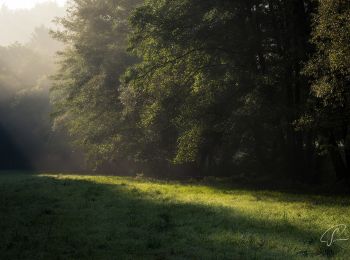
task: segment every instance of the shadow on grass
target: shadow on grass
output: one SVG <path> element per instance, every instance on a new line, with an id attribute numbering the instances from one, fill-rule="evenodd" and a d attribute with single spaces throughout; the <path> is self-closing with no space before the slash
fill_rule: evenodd
<path id="1" fill-rule="evenodd" d="M 246 259 L 297 258 L 305 256 L 330 255 L 337 254 L 334 250 L 329 251 L 319 247 L 318 234 L 293 226 L 285 221 L 271 221 L 250 217 L 223 207 L 203 206 L 187 203 L 178 203 L 161 196 L 158 191 L 143 193 L 128 183 L 114 184 L 98 184 L 93 182 L 26 175 L 3 177 L 0 183 L 0 259 L 177 259 Z"/>

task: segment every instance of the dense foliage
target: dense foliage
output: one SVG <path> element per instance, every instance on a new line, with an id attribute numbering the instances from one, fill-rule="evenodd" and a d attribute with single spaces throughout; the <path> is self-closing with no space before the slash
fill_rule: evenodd
<path id="1" fill-rule="evenodd" d="M 309 2 L 262 1 L 147 1 L 144 6 L 136 11 L 132 18 L 133 31 L 131 39 L 131 48 L 135 53 L 143 58 L 143 62 L 134 68 L 131 78 L 127 79 L 128 91 L 135 94 L 134 102 L 125 102 L 127 106 L 137 109 L 136 114 L 140 115 L 140 122 L 148 138 L 152 151 L 157 145 L 165 144 L 159 149 L 166 151 L 169 159 L 179 163 L 194 162 L 206 168 L 232 164 L 236 158 L 248 157 L 249 163 L 266 168 L 289 165 L 294 165 L 293 171 L 297 170 L 303 159 L 302 135 L 294 131 L 293 122 L 298 118 L 300 109 L 308 89 L 302 87 L 301 63 L 306 57 L 308 27 L 307 24 L 312 6 Z"/>
<path id="2" fill-rule="evenodd" d="M 104 1 L 76 0 L 71 5 L 68 16 L 60 21 L 65 29 L 55 35 L 67 45 L 62 55 L 61 65 L 52 94 L 56 111 L 56 122 L 66 126 L 78 144 L 82 145 L 94 163 L 121 161 L 145 162 L 154 165 L 173 165 L 190 166 L 204 173 L 231 173 L 239 166 L 247 171 L 252 169 L 289 175 L 314 182 L 320 178 L 319 169 L 332 162 L 339 179 L 348 177 L 349 149 L 349 32 L 349 3 L 345 0 L 298 0 L 294 1 L 278 0 L 219 0 L 157 0 L 133 1 L 111 0 Z"/>
<path id="3" fill-rule="evenodd" d="M 118 80 L 128 66 L 134 63 L 135 59 L 126 52 L 126 35 L 128 31 L 128 25 L 127 20 L 131 9 L 137 1 L 75 1 L 69 8 L 67 17 L 59 20 L 65 29 L 54 34 L 56 38 L 66 43 L 67 47 L 60 55 L 60 70 L 55 77 L 56 82 L 52 90 L 52 100 L 55 107 L 54 115 L 56 119 L 56 125 L 65 125 L 78 145 L 82 146 L 88 154 L 91 162 L 98 163 L 106 161 L 112 161 L 111 155 L 117 153 L 120 131 L 119 132 L 122 107 L 118 99 L 119 95 L 119 85 Z"/>
<path id="4" fill-rule="evenodd" d="M 324 0 L 320 2 L 319 12 L 315 19 L 314 24 L 315 28 L 312 37 L 312 41 L 316 47 L 316 53 L 307 65 L 306 72 L 313 79 L 312 84 L 312 97 L 311 110 L 308 116 L 308 125 L 319 135 L 318 142 L 322 145 L 321 149 L 327 151 L 330 155 L 334 165 L 338 178 L 349 178 L 350 170 L 350 63 L 350 2 L 345 0 L 340 0 L 334 1 L 328 0 Z"/>

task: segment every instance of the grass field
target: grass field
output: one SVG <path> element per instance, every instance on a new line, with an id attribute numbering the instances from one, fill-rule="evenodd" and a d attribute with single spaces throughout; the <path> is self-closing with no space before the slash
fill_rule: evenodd
<path id="1" fill-rule="evenodd" d="M 283 259 L 298 259 L 302 258 L 321 259 L 329 257 L 341 259 L 350 259 L 350 241 L 336 241 L 330 248 L 320 241 L 320 237 L 328 228 L 337 224 L 345 224 L 350 226 L 350 199 L 345 197 L 329 197 L 310 195 L 297 195 L 289 193 L 209 186 L 202 184 L 188 184 L 132 178 L 56 175 L 37 175 L 4 174 L 0 176 L 0 259 Z"/>

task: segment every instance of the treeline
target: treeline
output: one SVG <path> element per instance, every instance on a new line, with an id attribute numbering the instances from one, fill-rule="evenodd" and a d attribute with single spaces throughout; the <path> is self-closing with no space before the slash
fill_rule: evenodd
<path id="1" fill-rule="evenodd" d="M 322 172 L 332 173 L 339 180 L 350 179 L 350 115 L 349 111 L 350 53 L 350 2 L 346 0 L 220 0 L 216 1 L 208 0 L 110 0 L 104 1 L 76 0 L 71 3 L 68 15 L 59 21 L 65 30 L 54 33 L 55 37 L 66 44 L 65 50 L 60 53 L 60 69 L 55 76 L 55 85 L 52 90 L 55 123 L 66 127 L 77 144 L 85 150 L 93 166 L 148 165 L 160 174 L 176 169 L 190 169 L 197 174 L 230 175 L 240 172 L 255 172 L 293 177 L 312 182 L 321 181 Z"/>

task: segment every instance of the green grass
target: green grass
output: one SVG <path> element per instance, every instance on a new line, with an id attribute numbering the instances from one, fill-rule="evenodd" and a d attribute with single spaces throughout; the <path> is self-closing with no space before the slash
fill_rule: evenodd
<path id="1" fill-rule="evenodd" d="M 295 195 L 287 193 L 242 189 L 228 189 L 197 184 L 187 184 L 131 178 L 57 175 L 36 175 L 2 174 L 0 178 L 0 259 L 274 259 L 327 258 L 350 259 L 350 241 L 338 241 L 329 248 L 319 241 L 321 234 L 335 224 L 346 224 L 350 227 L 350 199 L 346 197 L 327 197 L 311 195 Z"/>

